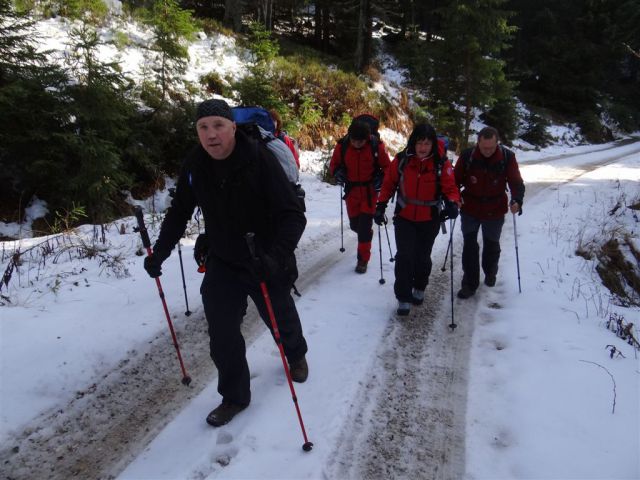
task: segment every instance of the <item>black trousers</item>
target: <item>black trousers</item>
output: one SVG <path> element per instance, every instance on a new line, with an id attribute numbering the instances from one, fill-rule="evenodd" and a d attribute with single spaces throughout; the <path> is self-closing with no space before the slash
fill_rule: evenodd
<path id="1" fill-rule="evenodd" d="M 440 224 L 436 219 L 424 222 L 415 222 L 396 216 L 394 220 L 394 227 L 397 252 L 395 258 L 395 275 L 394 292 L 397 299 L 402 302 L 411 302 L 412 296 L 412 289 L 424 290 L 427 286 L 432 267 L 431 254 L 435 239 L 438 234 Z"/>
<path id="2" fill-rule="evenodd" d="M 504 221 L 504 217 L 497 219 L 483 221 L 467 214 L 461 213 L 461 227 L 463 238 L 462 266 L 463 272 L 462 284 L 468 286 L 471 290 L 476 290 L 479 285 L 480 270 L 479 247 L 477 238 L 479 230 L 482 229 L 483 246 L 482 253 L 482 270 L 486 276 L 495 276 L 498 271 L 498 266 L 501 250 L 499 242 Z"/>
<path id="3" fill-rule="evenodd" d="M 224 399 L 242 405 L 248 405 L 251 401 L 249 368 L 246 358 L 246 347 L 240 328 L 246 309 L 247 296 L 251 297 L 256 305 L 261 317 L 273 335 L 273 333 L 264 298 L 258 282 L 249 272 L 235 269 L 213 259 L 207 263 L 207 270 L 201 288 L 201 293 L 210 336 L 210 355 L 218 371 L 218 391 Z M 276 281 L 267 281 L 267 287 L 286 357 L 290 364 L 306 354 L 307 346 L 297 309 L 290 293 L 291 285 Z"/>

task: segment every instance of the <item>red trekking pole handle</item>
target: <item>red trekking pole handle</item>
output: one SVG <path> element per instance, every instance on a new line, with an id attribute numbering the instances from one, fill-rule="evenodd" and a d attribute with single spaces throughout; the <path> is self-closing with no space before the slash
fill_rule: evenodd
<path id="1" fill-rule="evenodd" d="M 255 241 L 255 235 L 252 231 L 244 235 L 250 252 L 251 257 L 255 264 L 260 264 L 257 272 L 260 286 L 266 306 L 276 343 L 280 352 L 281 358 L 288 383 L 301 428 L 304 440 L 302 448 L 305 452 L 311 451 L 313 443 L 308 440 L 298 403 L 289 368 L 285 355 L 273 309 L 264 278 L 263 266 L 260 258 L 256 256 Z"/>
<path id="2" fill-rule="evenodd" d="M 161 284 L 160 280 L 157 276 L 155 279 L 159 294 L 161 300 L 172 338 L 174 346 L 176 350 L 183 377 L 181 383 L 187 386 L 191 383 L 191 378 L 187 373 L 182 358 L 174 329 L 170 317 L 163 290 Z M 143 214 L 141 207 L 136 206 L 134 210 L 138 225 L 136 231 L 140 233 L 143 245 L 147 251 L 147 255 L 151 256 L 153 252 L 152 252 L 150 240 L 144 221 Z"/>

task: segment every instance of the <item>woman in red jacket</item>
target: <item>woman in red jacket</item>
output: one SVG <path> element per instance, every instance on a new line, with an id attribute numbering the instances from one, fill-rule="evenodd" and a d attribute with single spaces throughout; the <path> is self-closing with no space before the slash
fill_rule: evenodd
<path id="1" fill-rule="evenodd" d="M 396 247 L 394 292 L 398 302 L 397 315 L 408 315 L 412 304 L 419 305 L 424 302 L 424 291 L 427 285 L 432 266 L 430 255 L 441 222 L 446 218 L 456 218 L 460 204 L 460 194 L 455 182 L 452 166 L 446 156 L 444 143 L 438 140 L 434 127 L 427 124 L 419 124 L 414 129 L 409 138 L 406 149 L 397 155 L 386 172 L 376 209 L 374 220 L 379 225 L 386 223 L 385 212 L 388 201 L 397 190 L 398 194 L 394 216 Z"/>

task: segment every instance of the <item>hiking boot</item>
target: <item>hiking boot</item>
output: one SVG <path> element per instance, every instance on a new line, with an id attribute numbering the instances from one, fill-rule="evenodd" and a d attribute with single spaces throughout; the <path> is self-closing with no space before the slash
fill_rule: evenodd
<path id="1" fill-rule="evenodd" d="M 398 303 L 397 314 L 399 316 L 406 316 L 410 313 L 411 305 L 409 302 L 403 302 L 399 301 Z"/>
<path id="2" fill-rule="evenodd" d="M 496 282 L 496 275 L 486 275 L 484 280 L 484 284 L 489 287 L 491 287 L 495 286 Z"/>
<path id="3" fill-rule="evenodd" d="M 412 291 L 412 302 L 413 304 L 418 306 L 423 304 L 424 300 L 424 292 L 423 290 L 419 290 L 414 288 Z"/>
<path id="4" fill-rule="evenodd" d="M 218 427 L 229 423 L 234 417 L 236 415 L 247 407 L 247 405 L 241 405 L 223 399 L 222 403 L 212 411 L 209 414 L 206 419 L 206 422 L 213 427 Z"/>
<path id="5" fill-rule="evenodd" d="M 308 376 L 309 370 L 305 355 L 298 360 L 289 364 L 289 369 L 292 381 L 299 383 L 304 383 Z"/>
<path id="6" fill-rule="evenodd" d="M 458 298 L 462 299 L 466 299 L 474 295 L 475 293 L 475 289 L 471 289 L 470 287 L 466 285 L 462 285 L 462 287 L 458 292 L 457 294 Z"/>
<path id="7" fill-rule="evenodd" d="M 361 274 L 362 274 L 366 273 L 367 269 L 367 262 L 361 261 L 359 259 L 355 268 L 355 272 Z"/>

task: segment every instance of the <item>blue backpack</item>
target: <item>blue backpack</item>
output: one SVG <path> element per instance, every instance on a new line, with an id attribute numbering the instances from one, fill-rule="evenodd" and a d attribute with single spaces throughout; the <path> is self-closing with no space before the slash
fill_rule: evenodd
<path id="1" fill-rule="evenodd" d="M 238 107 L 233 107 L 232 110 L 234 120 L 238 125 L 249 124 L 256 124 L 271 134 L 275 134 L 275 124 L 269 112 L 264 108 L 256 106 L 240 106 Z"/>

